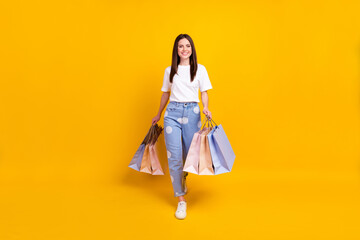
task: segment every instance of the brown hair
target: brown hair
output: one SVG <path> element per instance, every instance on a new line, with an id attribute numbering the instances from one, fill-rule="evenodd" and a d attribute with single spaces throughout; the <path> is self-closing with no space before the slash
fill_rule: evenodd
<path id="1" fill-rule="evenodd" d="M 198 66 L 197 62 L 197 58 L 194 44 L 192 38 L 187 34 L 181 34 L 176 37 L 173 48 L 172 58 L 172 62 L 170 76 L 170 84 L 171 82 L 172 84 L 174 75 L 177 74 L 178 66 L 180 62 L 180 58 L 178 55 L 178 43 L 181 39 L 186 38 L 190 43 L 192 51 L 192 53 L 190 57 L 190 67 L 191 83 L 194 79 L 197 71 Z"/>

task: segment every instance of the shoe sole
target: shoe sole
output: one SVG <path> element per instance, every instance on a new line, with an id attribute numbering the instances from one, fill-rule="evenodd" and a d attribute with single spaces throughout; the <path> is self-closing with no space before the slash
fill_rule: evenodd
<path id="1" fill-rule="evenodd" d="M 179 220 L 183 220 L 187 217 L 186 216 L 182 218 L 180 218 L 175 215 L 175 218 Z"/>

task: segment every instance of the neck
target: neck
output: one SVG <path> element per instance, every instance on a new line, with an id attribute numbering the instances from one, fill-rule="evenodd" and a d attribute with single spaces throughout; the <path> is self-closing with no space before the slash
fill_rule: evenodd
<path id="1" fill-rule="evenodd" d="M 190 65 L 190 61 L 188 57 L 187 59 L 180 59 L 180 61 L 179 65 Z"/>

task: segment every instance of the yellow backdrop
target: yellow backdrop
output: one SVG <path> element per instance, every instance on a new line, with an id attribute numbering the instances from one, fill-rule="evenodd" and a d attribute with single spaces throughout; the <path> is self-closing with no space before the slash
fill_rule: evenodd
<path id="1" fill-rule="evenodd" d="M 338 239 L 359 239 L 358 225 L 359 203 L 359 78 L 360 2 L 355 0 L 343 1 L 169 1 L 125 1 L 103 0 L 80 1 L 76 0 L 38 1 L 2 1 L 0 5 L 0 240 L 19 239 L 213 239 L 221 237 L 228 239 Z M 182 32 L 193 37 L 199 62 L 206 67 L 213 87 L 209 92 L 209 108 L 217 124 L 222 124 L 235 151 L 236 157 L 233 172 L 216 176 L 188 175 L 188 217 L 181 222 L 173 217 L 176 205 L 168 172 L 163 176 L 152 176 L 129 169 L 128 164 L 146 133 L 159 107 L 164 69 L 171 64 L 171 54 L 175 37 Z M 159 141 L 160 158 L 167 171 L 163 134 Z"/>

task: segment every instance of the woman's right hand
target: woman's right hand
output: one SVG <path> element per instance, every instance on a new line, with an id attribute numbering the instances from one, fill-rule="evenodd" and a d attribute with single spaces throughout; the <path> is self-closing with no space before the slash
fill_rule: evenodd
<path id="1" fill-rule="evenodd" d="M 152 125 L 154 125 L 160 120 L 160 116 L 158 115 L 156 115 L 152 120 Z"/>

